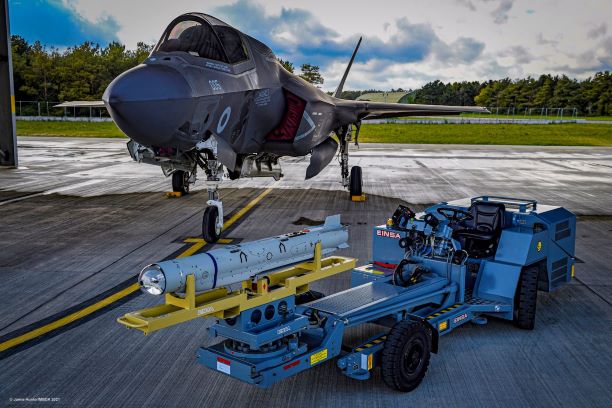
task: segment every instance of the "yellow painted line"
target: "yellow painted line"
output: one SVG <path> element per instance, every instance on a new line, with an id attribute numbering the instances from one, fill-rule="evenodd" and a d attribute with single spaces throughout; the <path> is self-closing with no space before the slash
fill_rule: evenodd
<path id="1" fill-rule="evenodd" d="M 12 95 L 10 96 L 11 112 L 13 114 L 17 113 L 16 112 L 15 97 L 16 96 Z"/>
<path id="2" fill-rule="evenodd" d="M 0 343 L 0 352 L 16 346 L 64 326 L 82 318 L 110 304 L 138 290 L 140 286 L 136 283 L 104 299 L 81 310 L 64 317 L 53 322 L 2 343 Z"/>
<path id="3" fill-rule="evenodd" d="M 261 201 L 266 195 L 267 195 L 274 190 L 272 188 L 268 188 L 261 193 L 244 207 L 232 216 L 231 218 L 224 222 L 223 231 L 227 229 L 232 225 L 248 212 L 251 208 Z"/>
<path id="4" fill-rule="evenodd" d="M 137 282 L 126 288 L 87 307 L 41 327 L 14 338 L 6 341 L 0 344 L 0 352 L 18 345 L 69 324 L 95 312 L 139 290 L 140 286 Z M 196 243 L 176 257 L 178 258 L 189 256 L 204 246 L 200 243 Z"/>
<path id="5" fill-rule="evenodd" d="M 188 238 L 184 240 L 184 242 L 189 243 L 195 243 L 204 242 L 206 241 L 202 238 Z M 228 244 L 232 242 L 233 240 L 231 239 L 221 238 L 216 242 L 219 244 Z"/>
<path id="6" fill-rule="evenodd" d="M 140 288 L 137 282 L 83 309 L 78 311 L 12 339 L 6 341 L 0 344 L 0 352 L 4 351 L 69 324 L 93 313 L 135 292 Z M 273 190 L 267 189 L 250 202 L 227 221 L 224 224 L 224 229 L 226 229 L 247 213 L 251 208 Z M 177 256 L 179 258 L 190 256 L 206 245 L 206 242 L 202 239 L 190 239 L 184 241 L 194 244 Z"/>

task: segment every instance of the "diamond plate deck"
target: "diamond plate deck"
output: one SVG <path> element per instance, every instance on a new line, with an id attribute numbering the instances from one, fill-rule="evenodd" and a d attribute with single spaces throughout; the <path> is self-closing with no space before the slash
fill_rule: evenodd
<path id="1" fill-rule="evenodd" d="M 402 289 L 385 283 L 376 282 L 349 289 L 307 304 L 311 308 L 338 316 L 345 317 L 359 310 L 385 300 L 400 293 Z"/>

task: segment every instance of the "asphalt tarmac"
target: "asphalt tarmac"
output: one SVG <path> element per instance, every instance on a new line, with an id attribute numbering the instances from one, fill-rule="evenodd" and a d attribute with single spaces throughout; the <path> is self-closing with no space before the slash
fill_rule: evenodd
<path id="1" fill-rule="evenodd" d="M 229 227 L 223 238 L 237 242 L 293 231 L 338 212 L 350 227 L 350 248 L 337 253 L 358 258 L 361 265 L 371 257 L 371 227 L 384 222 L 400 202 L 419 210 L 429 203 L 485 194 L 534 198 L 543 203 L 564 206 L 579 214 L 576 280 L 552 294 L 540 293 L 535 331 L 523 331 L 504 321 L 492 319 L 484 327 L 469 324 L 441 338 L 440 353 L 433 356 L 425 381 L 413 393 L 401 394 L 386 388 L 377 372 L 366 382 L 347 379 L 331 360 L 263 391 L 202 367 L 195 362 L 196 348 L 217 343 L 206 331 L 211 321 L 194 321 L 146 336 L 115 323 L 117 317 L 160 301 L 131 289 L 140 268 L 153 261 L 211 248 L 198 240 L 205 192 L 196 186 L 194 193 L 176 200 L 163 197 L 170 184 L 156 167 L 131 162 L 121 140 L 86 139 L 20 138 L 20 169 L 0 169 L 0 311 L 0 406 L 224 406 L 298 407 L 325 406 L 376 407 L 425 406 L 608 406 L 612 396 L 612 269 L 608 257 L 612 243 L 612 148 L 541 147 L 364 145 L 351 153 L 351 163 L 364 167 L 365 203 L 351 203 L 338 182 L 339 167 L 335 163 L 313 180 L 302 182 L 308 159 L 291 159 L 283 162 L 285 178 L 278 182 L 264 179 L 232 181 L 220 192 L 229 217 L 243 209 L 249 210 Z M 349 272 L 314 284 L 313 288 L 329 294 L 349 287 Z M 344 341 L 351 344 L 378 332 L 375 327 L 366 326 L 350 331 Z"/>

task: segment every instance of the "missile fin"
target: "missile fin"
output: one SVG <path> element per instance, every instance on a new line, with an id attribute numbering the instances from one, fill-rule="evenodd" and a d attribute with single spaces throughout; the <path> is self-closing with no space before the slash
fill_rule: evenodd
<path id="1" fill-rule="evenodd" d="M 341 215 L 339 214 L 335 214 L 337 215 L 327 216 L 324 223 L 324 227 L 341 227 Z"/>

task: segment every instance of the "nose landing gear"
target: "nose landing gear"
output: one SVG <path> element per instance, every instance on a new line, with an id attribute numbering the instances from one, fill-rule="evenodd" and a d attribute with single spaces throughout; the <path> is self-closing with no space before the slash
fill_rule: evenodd
<path id="1" fill-rule="evenodd" d="M 222 202 L 217 200 L 208 200 L 207 203 L 208 206 L 204 212 L 202 224 L 202 234 L 203 238 L 206 242 L 213 243 L 217 242 L 220 237 L 223 226 L 223 211 Z"/>

